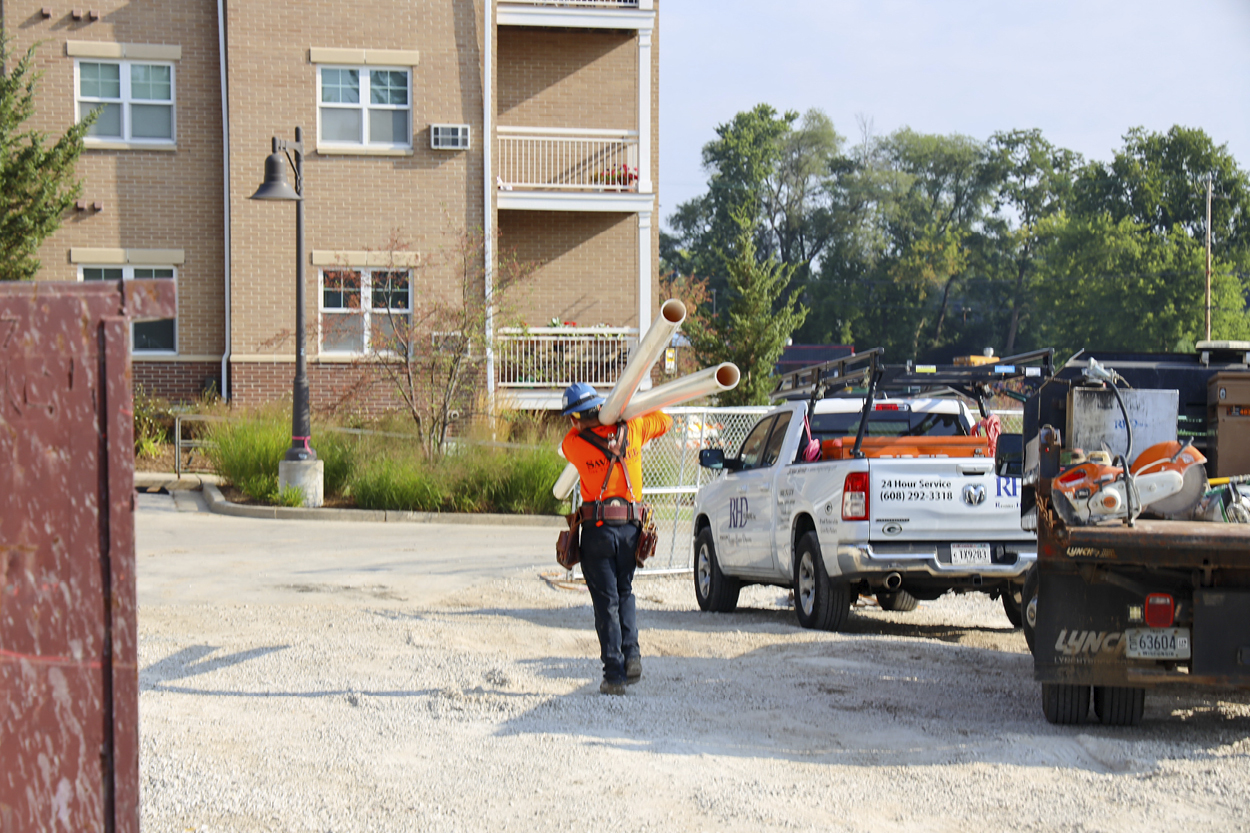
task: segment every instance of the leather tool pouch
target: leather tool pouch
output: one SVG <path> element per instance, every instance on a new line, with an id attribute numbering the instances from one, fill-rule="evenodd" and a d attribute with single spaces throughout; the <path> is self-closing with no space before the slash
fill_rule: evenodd
<path id="1" fill-rule="evenodd" d="M 643 567 L 646 560 L 654 555 L 658 541 L 658 535 L 654 518 L 654 509 L 648 504 L 641 504 L 640 516 L 641 526 L 635 558 L 638 567 Z"/>
<path id="2" fill-rule="evenodd" d="M 556 550 L 556 561 L 568 571 L 581 561 L 580 551 L 579 530 L 581 520 L 577 512 L 565 515 L 570 528 L 559 533 Z"/>

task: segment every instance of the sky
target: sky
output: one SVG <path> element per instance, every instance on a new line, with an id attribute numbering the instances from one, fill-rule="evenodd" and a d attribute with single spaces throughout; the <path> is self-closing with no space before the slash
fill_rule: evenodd
<path id="1" fill-rule="evenodd" d="M 660 0 L 658 38 L 660 57 L 660 213 L 665 225 L 679 204 L 706 191 L 707 175 L 701 164 L 701 149 L 733 115 L 765 102 L 779 111 L 822 109 L 847 140 L 859 139 L 861 118 L 871 124 L 874 134 L 885 135 L 905 126 L 924 133 L 963 134 L 982 140 L 999 130 L 1038 128 L 1049 141 L 1097 161 L 1110 161 L 1130 127 L 1164 132 L 1174 124 L 1204 129 L 1217 144 L 1226 144 L 1242 169 L 1250 169 L 1250 0 L 755 0 Z"/>

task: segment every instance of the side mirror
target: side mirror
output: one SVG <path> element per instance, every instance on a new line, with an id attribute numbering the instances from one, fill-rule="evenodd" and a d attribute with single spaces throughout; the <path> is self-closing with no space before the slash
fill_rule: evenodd
<path id="1" fill-rule="evenodd" d="M 741 460 L 735 457 L 726 459 L 723 449 L 718 448 L 702 449 L 699 456 L 699 466 L 717 471 L 721 470 L 738 471 L 742 469 Z"/>
<path id="2" fill-rule="evenodd" d="M 1023 436 L 1019 434 L 1004 434 L 999 435 L 995 456 L 995 468 L 997 476 L 1019 478 L 1023 476 Z"/>
<path id="3" fill-rule="evenodd" d="M 710 448 L 708 449 L 702 449 L 699 454 L 699 465 L 704 468 L 715 470 L 721 470 L 725 468 L 725 458 L 723 449 L 717 448 Z"/>

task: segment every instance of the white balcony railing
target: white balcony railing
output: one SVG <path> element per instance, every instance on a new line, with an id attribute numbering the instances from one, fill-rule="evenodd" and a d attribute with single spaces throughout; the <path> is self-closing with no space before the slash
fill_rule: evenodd
<path id="1" fill-rule="evenodd" d="M 597 387 L 610 387 L 615 384 L 628 359 L 629 350 L 638 335 L 635 328 L 599 328 L 543 327 L 522 329 L 502 329 L 497 337 L 496 350 L 497 379 L 499 387 L 520 389 L 563 388 L 576 381 L 586 382 Z"/>
<path id="2" fill-rule="evenodd" d="M 637 192 L 638 136 L 637 131 L 514 127 L 499 126 L 497 130 L 498 142 L 498 185 L 503 190 L 532 190 Z"/>
<path id="3" fill-rule="evenodd" d="M 499 0 L 500 4 L 517 5 L 546 6 L 581 7 L 634 8 L 650 8 L 653 4 L 647 0 L 618 0 Z"/>

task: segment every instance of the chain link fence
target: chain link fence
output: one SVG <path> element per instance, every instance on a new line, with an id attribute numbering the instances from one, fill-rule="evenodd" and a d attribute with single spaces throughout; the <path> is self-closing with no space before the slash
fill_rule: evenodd
<path id="1" fill-rule="evenodd" d="M 674 421 L 668 434 L 652 441 L 643 449 L 643 498 L 655 508 L 658 540 L 656 553 L 642 572 L 686 571 L 692 566 L 692 546 L 695 496 L 702 485 L 724 474 L 701 468 L 698 464 L 699 451 L 706 448 L 722 448 L 729 454 L 736 452 L 751 428 L 772 407 L 743 407 L 721 408 L 677 407 L 664 410 Z"/>
<path id="2" fill-rule="evenodd" d="M 1009 434 L 1019 434 L 1023 432 L 1023 410 L 995 410 L 990 412 L 998 415 L 1000 419 L 1002 427 L 1002 433 Z"/>

